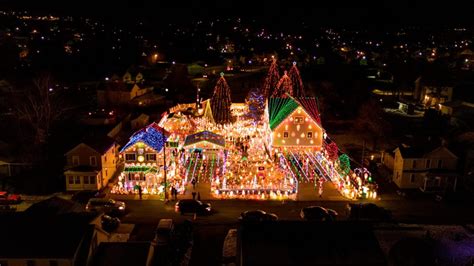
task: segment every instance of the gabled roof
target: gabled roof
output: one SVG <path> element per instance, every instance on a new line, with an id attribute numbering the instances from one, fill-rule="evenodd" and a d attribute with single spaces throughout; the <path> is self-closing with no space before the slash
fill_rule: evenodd
<path id="1" fill-rule="evenodd" d="M 187 136 L 186 137 L 184 145 L 184 146 L 188 146 L 202 141 L 206 141 L 220 146 L 225 147 L 225 140 L 223 136 L 214 133 L 209 131 L 203 131 Z"/>
<path id="2" fill-rule="evenodd" d="M 436 152 L 443 151 L 447 155 L 453 158 L 459 158 L 454 154 L 453 154 L 449 149 L 444 146 L 431 144 L 432 143 L 428 143 L 428 144 L 417 146 L 412 147 L 408 147 L 401 144 L 398 148 L 403 158 L 407 159 L 416 158 L 430 158 L 430 154 L 434 154 Z"/>
<path id="3" fill-rule="evenodd" d="M 304 109 L 313 120 L 319 125 L 321 125 L 319 113 L 316 100 L 314 97 L 306 97 L 298 98 L 288 97 L 286 98 L 270 98 L 268 106 L 269 110 L 269 118 L 270 128 L 273 130 L 300 106 Z"/>
<path id="4" fill-rule="evenodd" d="M 122 152 L 139 142 L 142 142 L 159 153 L 163 147 L 165 141 L 168 134 L 165 130 L 160 127 L 154 122 L 153 123 L 142 129 L 134 133 L 130 138 L 129 142 L 122 148 L 120 152 Z M 163 135 L 164 132 L 164 137 Z"/>

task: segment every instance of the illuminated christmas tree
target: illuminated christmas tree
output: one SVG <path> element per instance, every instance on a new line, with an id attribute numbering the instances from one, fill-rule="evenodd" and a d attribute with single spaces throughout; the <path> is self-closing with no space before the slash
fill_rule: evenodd
<path id="1" fill-rule="evenodd" d="M 256 121 L 260 121 L 262 118 L 264 112 L 265 106 L 265 99 L 263 95 L 259 89 L 252 89 L 249 93 L 246 99 L 249 108 L 249 112 L 248 113 L 249 117 Z"/>
<path id="2" fill-rule="evenodd" d="M 278 70 L 278 66 L 276 62 L 276 59 L 273 59 L 273 61 L 270 67 L 263 86 L 263 95 L 265 99 L 269 97 L 272 93 L 272 92 L 276 87 L 280 78 Z"/>
<path id="3" fill-rule="evenodd" d="M 345 154 L 341 154 L 343 155 L 339 156 L 339 173 L 344 176 L 348 175 L 350 172 L 350 161 L 349 157 Z"/>
<path id="4" fill-rule="evenodd" d="M 272 95 L 272 97 L 281 98 L 286 98 L 288 94 L 292 96 L 293 96 L 293 87 L 292 82 L 290 78 L 287 74 L 287 71 L 285 71 L 284 74 L 279 81 Z"/>
<path id="5" fill-rule="evenodd" d="M 305 94 L 304 91 L 303 83 L 301 78 L 300 73 L 296 65 L 296 62 L 293 62 L 293 65 L 288 74 L 292 83 L 293 89 L 293 97 L 304 97 Z"/>
<path id="6" fill-rule="evenodd" d="M 232 122 L 231 111 L 230 109 L 231 105 L 231 96 L 230 89 L 224 77 L 224 73 L 220 73 L 221 76 L 216 85 L 214 89 L 213 95 L 211 99 L 211 108 L 214 119 L 215 122 L 219 124 L 226 124 Z"/>

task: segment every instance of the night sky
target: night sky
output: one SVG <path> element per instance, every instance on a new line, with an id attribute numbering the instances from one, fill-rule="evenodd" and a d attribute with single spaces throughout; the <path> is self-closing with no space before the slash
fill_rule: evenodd
<path id="1" fill-rule="evenodd" d="M 367 1 L 350 1 L 346 0 L 332 1 L 295 0 L 288 1 L 270 0 L 255 1 L 243 0 L 222 0 L 218 1 L 194 0 L 189 1 L 181 0 L 176 1 L 170 0 L 126 0 L 106 1 L 84 0 L 79 1 L 35 0 L 0 0 L 0 8 L 9 8 L 56 12 L 63 14 L 80 15 L 124 20 L 139 18 L 176 21 L 205 17 L 249 16 L 279 24 L 295 26 L 303 20 L 316 25 L 382 25 L 386 26 L 397 25 L 443 25 L 474 24 L 471 13 L 474 8 L 474 1 L 415 1 L 403 0 L 395 1 L 391 0 Z"/>

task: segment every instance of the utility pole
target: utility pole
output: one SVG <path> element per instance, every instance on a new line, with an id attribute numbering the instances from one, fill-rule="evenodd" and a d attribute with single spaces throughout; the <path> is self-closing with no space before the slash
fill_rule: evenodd
<path id="1" fill-rule="evenodd" d="M 165 131 L 163 127 L 162 128 L 163 146 L 163 154 L 164 172 L 164 193 L 165 202 L 169 201 L 168 200 L 167 184 L 166 165 L 166 140 Z"/>

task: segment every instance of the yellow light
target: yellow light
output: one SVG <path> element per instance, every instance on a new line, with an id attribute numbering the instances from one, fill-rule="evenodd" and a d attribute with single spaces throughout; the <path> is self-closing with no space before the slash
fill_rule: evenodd
<path id="1" fill-rule="evenodd" d="M 303 133 L 301 133 L 300 137 L 303 138 L 304 138 L 305 134 Z"/>
<path id="2" fill-rule="evenodd" d="M 278 133 L 277 136 L 279 139 L 281 137 L 281 133 Z"/>
<path id="3" fill-rule="evenodd" d="M 296 141 L 296 144 L 299 144 L 300 140 L 299 137 Z"/>
<path id="4" fill-rule="evenodd" d="M 308 129 L 312 129 L 312 125 L 310 125 L 309 124 Z"/>
<path id="5" fill-rule="evenodd" d="M 144 156 L 143 155 L 139 155 L 138 157 L 138 161 L 141 162 L 145 161 L 144 160 Z"/>
<path id="6" fill-rule="evenodd" d="M 312 144 L 314 144 L 314 141 L 312 140 L 309 142 Z"/>
<path id="7" fill-rule="evenodd" d="M 300 125 L 297 125 L 297 131 L 300 131 Z"/>

